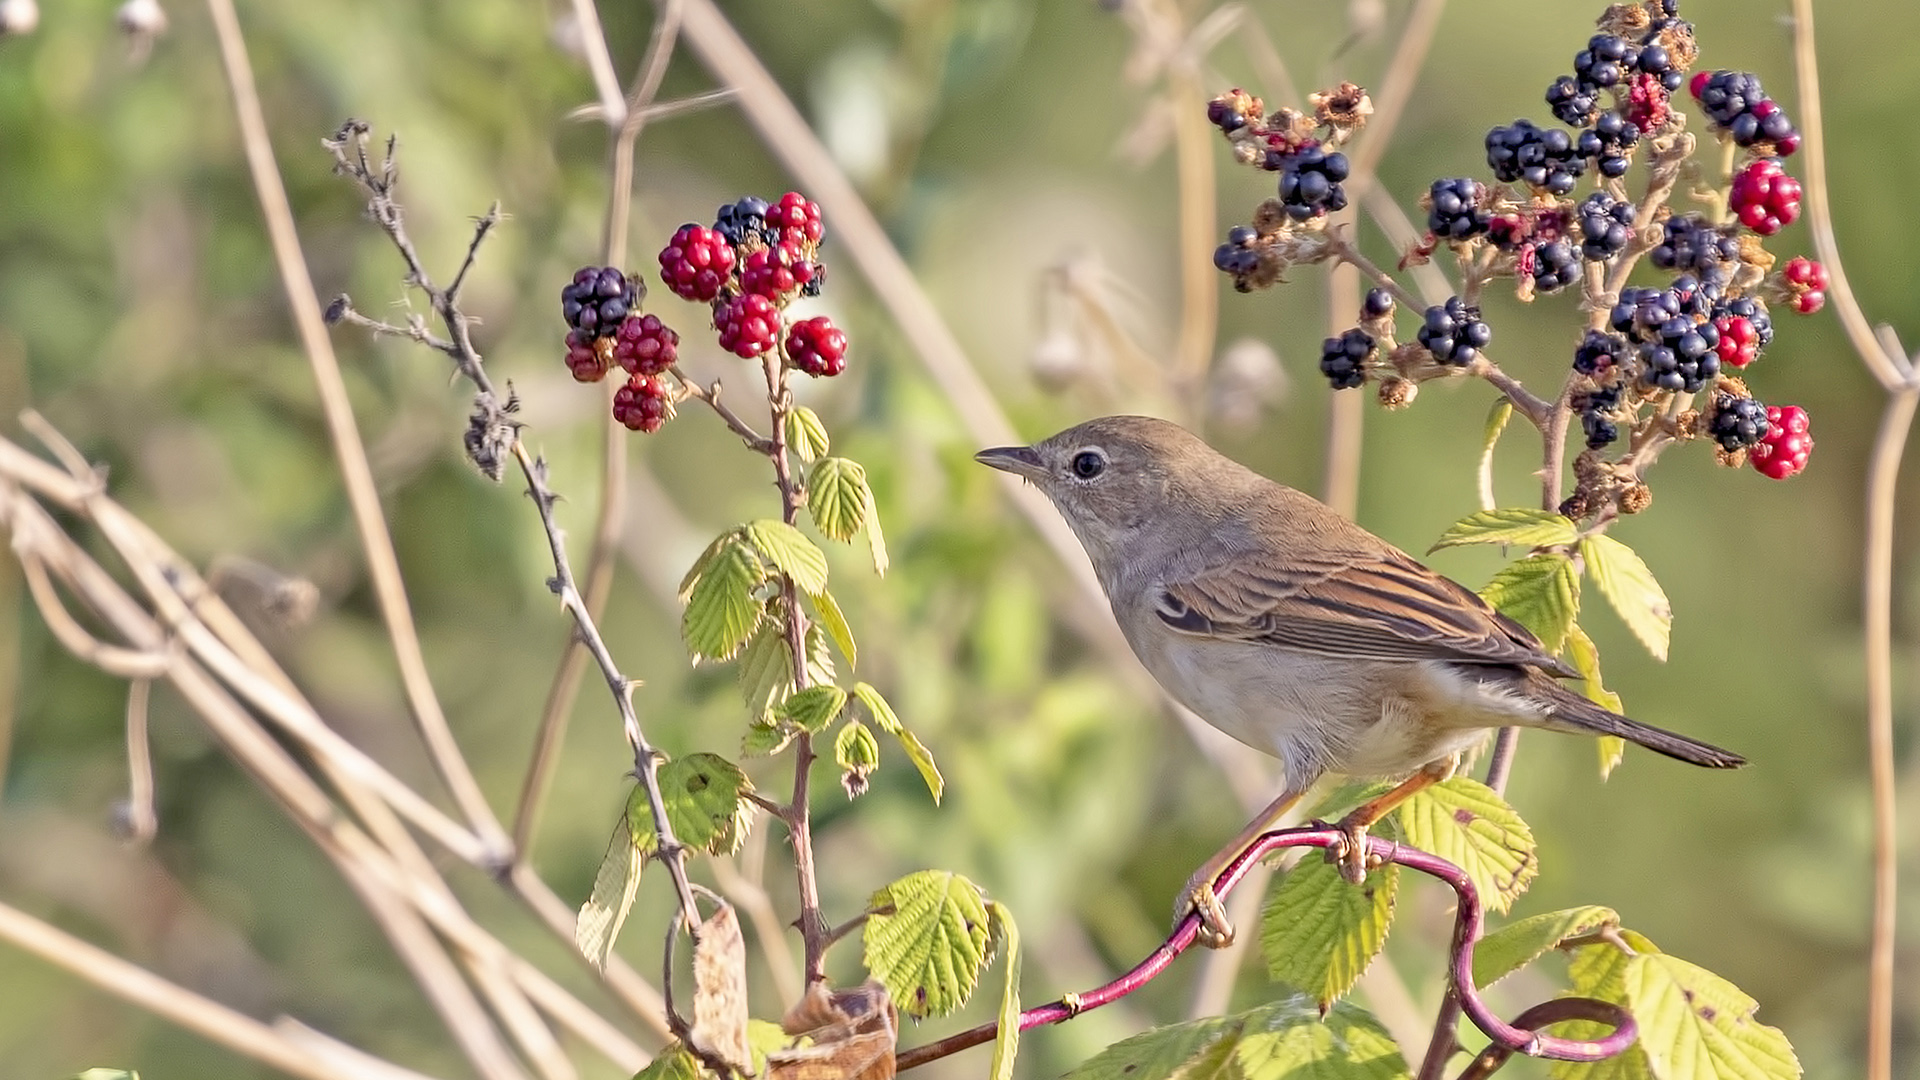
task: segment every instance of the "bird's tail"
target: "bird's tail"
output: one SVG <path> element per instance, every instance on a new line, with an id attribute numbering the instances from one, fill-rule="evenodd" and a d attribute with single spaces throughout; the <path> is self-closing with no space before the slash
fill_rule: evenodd
<path id="1" fill-rule="evenodd" d="M 1542 675 L 1540 684 L 1552 702 L 1552 711 L 1542 726 L 1555 730 L 1617 736 L 1666 756 L 1707 768 L 1737 768 L 1747 764 L 1746 759 L 1740 755 L 1688 737 L 1647 725 L 1605 709 Z"/>

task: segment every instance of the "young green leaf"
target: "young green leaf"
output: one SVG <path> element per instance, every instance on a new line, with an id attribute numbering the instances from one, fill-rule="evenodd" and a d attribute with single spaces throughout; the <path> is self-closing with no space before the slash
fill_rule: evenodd
<path id="1" fill-rule="evenodd" d="M 1223 1067 L 1231 1064 L 1233 1051 L 1237 1048 L 1247 1017 L 1212 1017 L 1155 1028 L 1113 1044 L 1067 1073 L 1061 1080 L 1173 1080 L 1176 1076 L 1182 1079 L 1211 1080 L 1222 1075 Z"/>
<path id="2" fill-rule="evenodd" d="M 1550 653 L 1558 651 L 1579 610 L 1579 582 L 1567 556 L 1550 552 L 1532 555 L 1514 562 L 1498 573 L 1480 592 L 1481 597 L 1499 611 L 1519 622 L 1538 637 Z"/>
<path id="3" fill-rule="evenodd" d="M 757 1076 L 766 1076 L 766 1060 L 769 1053 L 785 1048 L 793 1041 L 779 1024 L 755 1018 L 748 1021 L 748 1039 L 753 1059 L 753 1073 Z"/>
<path id="4" fill-rule="evenodd" d="M 682 604 L 686 603 L 695 584 L 711 565 L 718 553 L 727 547 L 738 542 L 740 529 L 736 527 L 718 535 L 697 558 L 684 576 L 679 586 L 677 595 Z"/>
<path id="5" fill-rule="evenodd" d="M 1455 777 L 1415 794 L 1398 808 L 1395 815 L 1406 843 L 1457 864 L 1473 880 L 1485 905 L 1502 913 L 1523 893 L 1538 871 L 1535 844 L 1527 824 L 1492 788 L 1466 777 Z"/>
<path id="6" fill-rule="evenodd" d="M 690 588 L 683 620 L 683 637 L 696 659 L 726 660 L 735 655 L 759 623 L 763 613 L 763 605 L 752 593 L 765 579 L 765 568 L 758 556 L 735 534 L 731 534 L 712 556 Z"/>
<path id="7" fill-rule="evenodd" d="M 752 823 L 753 803 L 745 797 L 754 787 L 738 766 L 715 754 L 697 753 L 666 761 L 657 768 L 657 781 L 675 839 L 687 848 L 712 854 L 730 854 L 737 851 Z M 656 848 L 656 830 L 644 788 L 636 787 L 628 799 L 627 825 L 637 849 L 650 855 Z"/>
<path id="8" fill-rule="evenodd" d="M 802 406 L 789 409 L 786 420 L 787 441 L 804 463 L 810 463 L 826 454 L 830 447 L 828 434 L 819 417 L 811 409 Z"/>
<path id="9" fill-rule="evenodd" d="M 816 525 L 823 534 L 836 541 L 847 542 L 866 522 L 871 499 L 863 466 L 849 459 L 824 456 L 812 466 L 808 478 L 808 509 Z"/>
<path id="10" fill-rule="evenodd" d="M 1612 909 L 1598 906 L 1586 906 L 1547 913 L 1520 920 L 1487 935 L 1475 944 L 1473 956 L 1473 979 L 1476 986 L 1485 987 L 1501 979 L 1569 940 L 1605 928 L 1619 926 L 1619 917 Z"/>
<path id="11" fill-rule="evenodd" d="M 645 857 L 635 843 L 625 814 L 617 824 L 598 870 L 589 897 L 578 913 L 575 930 L 575 944 L 581 954 L 596 968 L 603 968 L 633 902 Z"/>
<path id="12" fill-rule="evenodd" d="M 1658 948 L 1640 934 L 1622 928 L 1617 934 L 1634 952 L 1630 954 L 1609 943 L 1589 945 L 1574 950 L 1569 968 L 1570 994 L 1625 1005 L 1624 976 L 1629 965 L 1645 955 L 1659 954 Z M 1636 1043 L 1620 1054 L 1596 1063 L 1549 1062 L 1548 1072 L 1552 1080 L 1655 1080 L 1640 1043 Z M 1611 1031 L 1608 1025 L 1586 1021 L 1577 1021 L 1558 1026 L 1559 1033 L 1574 1039 L 1596 1039 Z"/>
<path id="13" fill-rule="evenodd" d="M 1310 854 L 1289 870 L 1267 900 L 1261 916 L 1260 946 L 1271 978 L 1313 994 L 1323 1010 L 1345 995 L 1383 947 L 1393 917 L 1398 868 L 1391 864 L 1369 873 L 1360 887 L 1351 886 L 1341 878 L 1338 867 Z"/>
<path id="14" fill-rule="evenodd" d="M 762 556 L 792 579 L 798 590 L 811 596 L 825 592 L 828 568 L 824 553 L 798 529 L 779 520 L 763 519 L 751 523 L 745 527 L 745 537 Z"/>
<path id="15" fill-rule="evenodd" d="M 808 597 L 814 613 L 814 622 L 823 628 L 846 659 L 850 671 L 857 668 L 858 651 L 856 643 L 845 616 L 830 593 L 823 591 Z"/>
<path id="16" fill-rule="evenodd" d="M 865 682 L 855 682 L 852 693 L 869 711 L 876 727 L 896 738 L 922 777 L 937 805 L 944 793 L 944 779 L 938 768 L 931 751 L 903 724 L 877 689 Z"/>
<path id="17" fill-rule="evenodd" d="M 842 785 L 849 799 L 857 798 L 867 790 L 869 776 L 878 766 L 878 744 L 869 728 L 857 720 L 849 720 L 837 733 L 834 743 L 835 760 L 842 773 Z"/>
<path id="18" fill-rule="evenodd" d="M 676 1041 L 665 1048 L 643 1069 L 631 1080 L 700 1080 L 704 1076 L 698 1059 L 682 1044 Z"/>
<path id="19" fill-rule="evenodd" d="M 771 620 L 765 620 L 755 631 L 739 654 L 736 677 L 749 714 L 757 722 L 772 715 L 770 711 L 786 698 L 792 687 L 792 661 L 782 628 Z"/>
<path id="20" fill-rule="evenodd" d="M 1642 559 L 1626 545 L 1603 534 L 1583 538 L 1580 547 L 1587 570 L 1611 605 L 1634 634 L 1656 659 L 1667 660 L 1673 612 L 1666 595 Z"/>
<path id="21" fill-rule="evenodd" d="M 870 972 L 879 979 L 900 1009 L 915 1019 L 951 1013 L 971 996 L 986 960 L 989 932 L 985 896 L 976 884 L 952 872 L 928 870 L 912 873 L 875 892 L 869 902 L 870 915 L 863 930 L 864 961 Z"/>
<path id="22" fill-rule="evenodd" d="M 1304 994 L 1251 1011 L 1234 1052 L 1233 1069 L 1228 1075 L 1235 1080 L 1407 1080 L 1410 1073 L 1395 1041 L 1372 1015 L 1346 1002 L 1337 1002 L 1329 1009 L 1318 1007 L 1310 995 Z"/>
<path id="23" fill-rule="evenodd" d="M 1009 909 L 997 901 L 987 905 L 989 915 L 992 944 L 998 944 L 1005 959 L 1001 999 L 997 1014 L 996 1035 L 988 1080 L 1011 1080 L 1019 1037 L 1021 952 L 1018 929 Z"/>
<path id="24" fill-rule="evenodd" d="M 877 575 L 884 577 L 890 566 L 890 558 L 874 495 L 870 487 L 866 486 L 863 479 L 863 486 L 865 498 L 865 529 L 868 541 L 870 557 Z"/>
<path id="25" fill-rule="evenodd" d="M 1482 510 L 1493 510 L 1497 504 L 1493 483 L 1493 465 L 1495 450 L 1513 411 L 1512 403 L 1504 397 L 1498 397 L 1489 412 L 1483 431 L 1483 441 L 1477 468 L 1477 481 L 1480 501 Z"/>
<path id="26" fill-rule="evenodd" d="M 1758 1003 L 1731 983 L 1702 968 L 1670 955 L 1637 955 L 1626 967 L 1623 980 L 1627 1006 L 1640 1025 L 1638 1043 L 1656 1077 L 1687 1077 L 1702 1080 L 1796 1080 L 1802 1072 L 1788 1039 L 1780 1030 L 1755 1020 Z"/>
<path id="27" fill-rule="evenodd" d="M 1617 713 L 1624 712 L 1620 697 L 1602 685 L 1597 646 L 1576 622 L 1570 629 L 1567 643 L 1569 659 L 1583 679 L 1583 692 L 1591 701 Z M 1600 736 L 1596 741 L 1598 750 L 1601 778 L 1605 780 L 1624 757 L 1625 740 L 1618 736 Z"/>
<path id="28" fill-rule="evenodd" d="M 773 755 L 784 749 L 801 732 L 791 724 L 768 717 L 750 722 L 742 740 L 741 754 L 746 757 L 760 757 Z"/>
<path id="29" fill-rule="evenodd" d="M 819 685 L 809 687 L 793 694 L 775 710 L 775 715 L 791 722 L 809 733 L 817 733 L 825 729 L 840 713 L 847 703 L 848 694 L 835 685 Z"/>
<path id="30" fill-rule="evenodd" d="M 1473 544 L 1493 544 L 1534 547 L 1570 544 L 1577 535 L 1576 526 L 1569 518 L 1551 511 L 1523 508 L 1505 508 L 1478 512 L 1461 519 L 1448 528 L 1428 551 Z"/>

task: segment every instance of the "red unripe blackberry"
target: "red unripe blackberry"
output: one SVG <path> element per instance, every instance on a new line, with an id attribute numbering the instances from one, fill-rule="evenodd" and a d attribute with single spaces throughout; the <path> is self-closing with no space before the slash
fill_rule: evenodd
<path id="1" fill-rule="evenodd" d="M 1773 479 L 1785 479 L 1804 470 L 1814 447 L 1814 441 L 1810 433 L 1810 420 L 1805 410 L 1798 406 L 1771 406 L 1766 409 L 1768 430 L 1763 439 L 1749 450 L 1749 461 L 1756 470 Z"/>
<path id="2" fill-rule="evenodd" d="M 762 295 L 775 300 L 788 298 L 814 278 L 815 267 L 806 260 L 797 244 L 788 241 L 750 253 L 741 265 L 740 278 L 742 291 Z"/>
<path id="3" fill-rule="evenodd" d="M 630 316 L 620 325 L 615 337 L 611 358 L 629 372 L 644 375 L 658 375 L 676 363 L 679 335 L 653 314 Z"/>
<path id="4" fill-rule="evenodd" d="M 1751 163 L 1733 178 L 1729 196 L 1729 208 L 1743 225 L 1762 236 L 1772 236 L 1782 227 L 1793 222 L 1799 216 L 1802 191 L 1799 182 L 1784 171 L 1776 159 L 1760 159 Z"/>
<path id="5" fill-rule="evenodd" d="M 1820 263 L 1802 256 L 1797 256 L 1789 261 L 1781 275 L 1795 311 L 1801 314 L 1813 314 L 1824 306 L 1826 291 L 1829 287 L 1829 278 L 1825 267 Z"/>
<path id="6" fill-rule="evenodd" d="M 673 414 L 670 398 L 658 379 L 645 375 L 634 375 L 627 384 L 619 388 L 615 393 L 612 404 L 613 417 L 630 430 L 652 433 L 658 430 Z"/>
<path id="7" fill-rule="evenodd" d="M 845 355 L 848 343 L 845 333 L 834 326 L 828 317 L 820 316 L 795 323 L 789 332 L 786 343 L 787 358 L 793 368 L 814 377 L 831 377 L 843 371 L 846 365 Z"/>
<path id="8" fill-rule="evenodd" d="M 1722 362 L 1735 368 L 1743 368 L 1757 358 L 1760 345 L 1759 335 L 1749 318 L 1742 316 L 1722 315 L 1715 318 L 1714 325 L 1719 333 L 1719 340 L 1715 350 Z"/>
<path id="9" fill-rule="evenodd" d="M 696 224 L 686 224 L 680 228 L 659 255 L 662 279 L 671 291 L 685 299 L 698 302 L 710 301 L 717 296 L 733 271 L 736 260 L 735 250 L 719 232 Z"/>
<path id="10" fill-rule="evenodd" d="M 609 369 L 607 361 L 595 347 L 595 339 L 576 329 L 566 335 L 567 356 L 566 363 L 572 376 L 579 382 L 587 383 L 596 382 L 603 378 Z"/>
<path id="11" fill-rule="evenodd" d="M 715 308 L 714 325 L 719 335 L 719 344 L 736 355 L 748 359 L 760 356 L 774 347 L 780 324 L 779 312 L 771 299 L 755 293 L 746 293 L 726 301 Z"/>
<path id="12" fill-rule="evenodd" d="M 797 192 L 786 192 L 766 213 L 766 220 L 769 226 L 780 229 L 784 241 L 799 243 L 817 243 L 823 238 L 824 230 L 819 206 Z"/>

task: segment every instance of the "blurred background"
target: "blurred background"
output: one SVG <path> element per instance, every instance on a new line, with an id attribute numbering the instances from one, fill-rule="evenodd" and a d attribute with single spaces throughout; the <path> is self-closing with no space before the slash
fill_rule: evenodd
<path id="1" fill-rule="evenodd" d="M 143 60 L 131 59 L 107 0 L 45 4 L 34 34 L 0 39 L 0 432 L 24 442 L 15 413 L 31 404 L 111 470 L 112 491 L 201 566 L 242 558 L 318 587 L 314 618 L 266 630 L 269 642 L 334 725 L 438 798 L 405 711 L 305 363 L 289 325 L 204 10 L 181 1 Z M 1778 340 L 1748 377 L 1763 400 L 1807 406 L 1820 445 L 1806 474 L 1785 484 L 1715 466 L 1704 446 L 1676 449 L 1653 472 L 1654 507 L 1613 532 L 1645 556 L 1676 610 L 1671 663 L 1655 664 L 1595 597 L 1585 621 L 1634 716 L 1742 751 L 1755 766 L 1714 775 L 1636 752 L 1604 783 L 1585 740 L 1525 737 L 1509 795 L 1541 840 L 1542 875 L 1515 914 L 1605 903 L 1663 948 L 1726 976 L 1759 1000 L 1814 1077 L 1855 1074 L 1863 1061 L 1869 840 L 1858 579 L 1863 470 L 1881 399 L 1829 312 L 1777 318 Z M 1165 78 L 1140 78 L 1131 0 L 736 0 L 724 9 L 856 182 L 1023 436 L 1122 409 L 1187 417 L 1236 458 L 1307 491 L 1321 491 L 1330 395 L 1315 365 L 1327 324 L 1326 274 L 1303 266 L 1272 292 L 1237 295 L 1216 274 L 1220 327 L 1198 412 L 1167 393 L 1181 310 L 1179 204 Z M 822 772 L 818 837 L 829 919 L 850 917 L 876 886 L 922 866 L 961 870 L 1011 906 L 1023 928 L 1030 1002 L 1103 981 L 1158 943 L 1177 887 L 1246 815 L 1134 668 L 1084 641 L 1061 616 L 1081 599 L 994 475 L 969 461 L 977 445 L 831 233 L 827 311 L 853 338 L 849 374 L 802 388 L 846 452 L 870 468 L 895 560 L 878 580 L 855 549 L 830 551 L 863 666 L 942 761 L 950 787 L 937 810 L 907 763 L 888 749 L 869 795 L 850 806 Z M 567 378 L 555 295 L 576 266 L 597 261 L 606 182 L 604 128 L 568 115 L 595 97 L 564 2 L 241 4 L 272 135 L 319 293 L 351 292 L 362 312 L 402 319 L 400 265 L 318 145 L 349 115 L 399 135 L 407 220 L 428 264 L 446 279 L 492 199 L 511 215 L 485 250 L 466 297 L 493 373 L 517 387 L 582 558 L 594 508 L 603 396 Z M 454 1046 L 347 887 L 165 691 L 153 703 L 161 832 L 146 851 L 117 843 L 111 809 L 125 794 L 122 685 L 71 657 L 50 637 L 7 560 L 0 568 L 0 897 L 257 1017 L 286 1012 L 374 1052 L 437 1075 L 467 1074 Z M 338 328 L 334 333 L 383 492 L 437 688 L 494 806 L 509 814 L 566 627 L 542 584 L 551 569 L 525 496 L 476 475 L 459 454 L 467 401 L 437 354 Z M 632 438 L 634 476 L 620 576 L 604 626 L 653 739 L 668 750 L 736 753 L 744 721 L 730 670 L 688 668 L 671 587 L 717 529 L 775 509 L 763 468 L 702 409 L 691 407 L 656 436 Z M 1819 33 L 1838 239 L 1867 314 L 1920 344 L 1912 188 L 1920 6 L 1882 2 L 1822 5 Z M 1482 174 L 1485 129 L 1544 112 L 1540 93 L 1584 45 L 1599 4 L 1449 3 L 1379 178 L 1407 212 L 1434 177 Z M 20 953 L 0 948 L 0 1080 L 39 1080 L 102 1064 L 211 1080 L 270 1074 Z M 1473 470 L 1490 388 L 1435 382 L 1404 412 L 1366 405 L 1357 519 L 1414 552 L 1476 506 Z M 794 185 L 734 107 L 654 123 L 639 144 L 630 264 L 647 272 L 670 230 L 748 192 L 774 197 Z M 592 684 L 581 694 L 534 862 L 570 904 L 584 899 L 627 788 L 618 719 Z M 1377 88 L 1408 14 L 1405 0 L 1245 5 L 1302 90 L 1348 79 Z M 1798 119 L 1784 3 L 1684 0 L 1709 66 L 1752 69 Z M 1023 1075 L 1053 1076 L 1115 1039 L 1186 1014 L 1202 964 L 1192 956 L 1134 1000 L 1023 1040 Z M 1519 305 L 1496 291 L 1487 308 L 1506 370 L 1550 395 L 1578 333 L 1571 297 Z M 1446 898 L 1423 885 L 1403 894 L 1390 957 L 1430 1017 Z M 1896 708 L 1914 715 L 1916 484 L 1908 476 L 1897 524 Z M 454 868 L 455 889 L 512 943 L 585 988 L 554 942 L 481 875 Z M 1198 80 L 1205 95 L 1239 84 L 1281 103 L 1271 58 L 1242 26 L 1211 48 Z M 752 372 L 713 345 L 704 314 L 656 285 L 649 307 L 681 329 L 687 370 L 750 388 Z M 1219 234 L 1270 193 L 1269 176 L 1234 166 L 1211 141 Z M 1502 504 L 1534 503 L 1538 442 L 1516 426 L 1496 459 Z M 665 878 L 648 877 L 621 952 L 655 972 Z M 644 52 L 652 8 L 609 3 L 602 15 L 623 80 Z M 1920 977 L 1903 952 L 1896 1072 L 1920 1068 Z M 1551 958 L 1495 997 L 1508 1016 L 1551 992 L 1565 962 Z M 1430 561 L 1473 587 L 1500 565 L 1494 552 L 1446 551 Z M 663 99 L 715 85 L 693 55 L 676 56 Z M 909 1028 L 907 1046 L 991 1016 L 985 1000 L 959 1018 Z M 793 910 L 782 836 L 766 856 L 781 911 Z M 1272 993 L 1251 956 L 1231 997 L 1245 1007 Z M 1812 252 L 1804 219 L 1771 242 L 1782 255 Z M 775 1017 L 784 1004 L 757 965 L 755 1013 Z M 1920 805 L 1920 775 L 1902 754 L 1905 817 Z M 937 1067 L 958 1077 L 986 1067 L 978 1050 Z M 1370 224 L 1359 235 L 1381 263 L 1394 253 Z M 1902 899 L 1909 944 L 1920 904 L 1912 882 Z M 838 979 L 858 978 L 851 947 L 831 959 Z"/>

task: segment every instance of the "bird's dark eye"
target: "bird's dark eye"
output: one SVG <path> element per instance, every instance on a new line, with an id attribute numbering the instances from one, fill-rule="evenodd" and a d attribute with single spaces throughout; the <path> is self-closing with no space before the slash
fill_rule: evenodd
<path id="1" fill-rule="evenodd" d="M 1094 450 L 1085 450 L 1076 454 L 1071 460 L 1071 469 L 1079 479 L 1090 480 L 1100 475 L 1105 469 L 1107 462 L 1104 455 Z"/>

